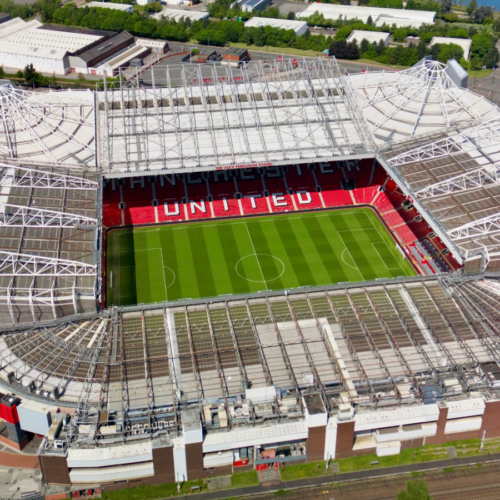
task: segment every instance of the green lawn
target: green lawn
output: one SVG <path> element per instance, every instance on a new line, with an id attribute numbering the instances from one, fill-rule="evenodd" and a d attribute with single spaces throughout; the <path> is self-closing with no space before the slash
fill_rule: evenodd
<path id="1" fill-rule="evenodd" d="M 375 214 L 367 207 L 309 213 L 296 213 L 243 219 L 217 220 L 115 230 L 107 234 L 107 305 L 128 305 L 178 300 L 188 298 L 201 298 L 335 284 L 341 282 L 361 282 L 375 279 L 415 275 L 414 269 L 396 248 L 396 244 Z"/>

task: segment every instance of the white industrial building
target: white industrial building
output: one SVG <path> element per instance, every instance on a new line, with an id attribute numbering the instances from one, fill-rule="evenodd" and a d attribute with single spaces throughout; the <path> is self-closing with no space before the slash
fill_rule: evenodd
<path id="1" fill-rule="evenodd" d="M 97 74 L 97 66 L 104 61 L 114 57 L 133 43 L 134 37 L 125 31 L 120 33 L 69 27 L 56 27 L 43 24 L 36 20 L 27 22 L 19 18 L 0 24 L 0 66 L 17 70 L 22 69 L 28 64 L 33 64 L 36 70 L 43 73 L 62 75 L 72 72 L 87 74 Z M 105 6 L 117 4 L 99 2 Z"/>
<path id="2" fill-rule="evenodd" d="M 358 45 L 365 39 L 370 43 L 374 43 L 378 45 L 381 40 L 385 46 L 388 46 L 390 38 L 390 33 L 384 32 L 369 31 L 359 30 L 353 30 L 347 39 L 347 42 L 357 41 Z"/>
<path id="3" fill-rule="evenodd" d="M 104 8 L 108 9 L 119 10 L 131 13 L 133 12 L 133 6 L 130 4 L 120 4 L 118 3 L 106 2 L 93 1 L 84 5 L 80 8 L 90 7 L 88 8 Z"/>
<path id="4" fill-rule="evenodd" d="M 391 26 L 394 24 L 398 27 L 413 27 L 417 28 L 425 24 L 433 24 L 436 16 L 436 12 L 398 9 L 351 6 L 336 4 L 312 3 L 308 8 L 301 12 L 297 13 L 297 18 L 307 18 L 311 16 L 316 12 L 323 14 L 324 18 L 335 20 L 341 17 L 345 19 L 358 19 L 366 24 L 370 16 L 375 26 L 380 26 L 387 25 Z"/>
<path id="5" fill-rule="evenodd" d="M 246 27 L 262 27 L 270 26 L 274 28 L 289 30 L 293 29 L 298 37 L 302 35 L 307 31 L 307 21 L 301 21 L 281 19 L 264 18 L 258 17 L 253 17 L 245 23 Z"/>
<path id="6" fill-rule="evenodd" d="M 436 44 L 454 44 L 460 46 L 463 50 L 463 57 L 467 60 L 469 59 L 470 51 L 472 40 L 468 39 L 463 39 L 444 37 L 433 37 L 430 43 L 431 47 Z"/>
<path id="7" fill-rule="evenodd" d="M 68 54 L 79 51 L 100 41 L 104 35 L 73 31 L 69 28 L 65 31 L 50 29 L 38 21 L 26 22 L 19 17 L 0 25 L 0 64 L 4 67 L 19 69 L 23 69 L 26 65 L 31 63 L 39 71 L 47 73 L 64 74 L 72 71 Z"/>
<path id="8" fill-rule="evenodd" d="M 153 18 L 158 19 L 164 18 L 173 20 L 177 21 L 183 18 L 185 19 L 189 19 L 193 22 L 205 19 L 209 17 L 209 13 L 202 11 L 193 11 L 185 9 L 171 9 L 167 8 L 153 15 Z"/>

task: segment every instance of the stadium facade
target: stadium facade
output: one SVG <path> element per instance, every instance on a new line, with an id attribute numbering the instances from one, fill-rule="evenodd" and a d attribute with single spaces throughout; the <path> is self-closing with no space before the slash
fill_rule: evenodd
<path id="1" fill-rule="evenodd" d="M 2 400 L 2 415 L 9 423 L 9 439 L 22 447 L 29 433 L 46 434 L 38 452 L 45 482 L 75 486 L 104 484 L 109 488 L 186 480 L 285 463 L 332 459 L 370 453 L 386 456 L 408 447 L 499 434 L 500 334 L 500 196 L 500 110 L 492 103 L 455 83 L 460 78 L 453 66 L 426 60 L 407 71 L 344 75 L 332 59 L 291 62 L 252 63 L 240 70 L 204 66 L 171 68 L 153 75 L 150 87 L 132 81 L 116 86 L 106 83 L 104 91 L 29 92 L 8 87 L 0 87 L 1 233 L 0 276 L 0 386 L 11 395 Z M 103 183 L 130 181 L 206 172 L 316 164 L 336 162 L 347 166 L 366 159 L 376 160 L 404 199 L 440 240 L 461 268 L 455 272 L 257 294 L 105 309 L 103 301 Z M 119 224 L 123 223 L 124 201 L 119 201 Z"/>

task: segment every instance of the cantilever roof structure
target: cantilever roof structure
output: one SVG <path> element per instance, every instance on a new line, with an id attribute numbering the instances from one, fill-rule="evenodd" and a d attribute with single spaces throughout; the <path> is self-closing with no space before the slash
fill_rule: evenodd
<path id="1" fill-rule="evenodd" d="M 252 166 L 308 162 L 315 158 L 334 159 L 361 158 L 373 155 L 372 142 L 364 121 L 358 111 L 345 77 L 340 71 L 335 60 L 301 61 L 293 68 L 290 61 L 283 63 L 276 62 L 266 67 L 259 61 L 249 63 L 245 70 L 236 76 L 229 65 L 223 75 L 211 65 L 179 68 L 180 75 L 174 84 L 171 67 L 167 67 L 166 87 L 145 88 L 132 84 L 115 89 L 109 87 L 97 96 L 98 107 L 99 162 L 105 176 L 135 175 L 142 172 L 182 172 L 188 170 L 209 170 L 218 167 L 226 168 L 244 165 Z M 155 74 L 155 78 L 165 80 L 165 75 Z"/>
<path id="2" fill-rule="evenodd" d="M 401 187 L 411 197 L 422 212 L 428 214 L 429 223 L 449 240 L 463 257 L 468 258 L 478 253 L 484 253 L 488 261 L 492 255 L 500 253 L 500 117 L 479 125 L 447 132 L 431 139 L 427 137 L 395 145 L 382 152 L 383 163 L 395 178 L 399 178 Z"/>
<path id="3" fill-rule="evenodd" d="M 448 75 L 446 65 L 435 61 L 424 60 L 411 68 L 400 72 L 386 71 L 353 75 L 349 77 L 355 97 L 369 128 L 377 143 L 381 146 L 388 142 L 397 142 L 427 133 L 434 134 L 451 127 L 477 124 L 500 116 L 500 110 L 485 98 L 466 89 L 458 88 Z"/>
<path id="4" fill-rule="evenodd" d="M 12 164 L 0 164 L 0 183 L 2 195 L 0 201 L 0 325 L 52 320 L 64 316 L 96 311 L 96 301 L 99 293 L 98 274 L 99 254 L 97 253 L 100 225 L 96 202 L 99 184 L 97 174 L 54 167 L 30 168 L 22 167 Z"/>
<path id="5" fill-rule="evenodd" d="M 25 164 L 42 165 L 54 165 L 95 167 L 95 138 L 94 93 L 90 91 L 34 92 L 17 89 L 11 86 L 0 87 L 0 124 L 0 159 L 12 159 Z"/>

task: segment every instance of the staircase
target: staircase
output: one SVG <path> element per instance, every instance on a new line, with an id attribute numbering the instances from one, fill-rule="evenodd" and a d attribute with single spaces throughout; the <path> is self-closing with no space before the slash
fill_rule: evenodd
<path id="1" fill-rule="evenodd" d="M 278 468 L 271 467 L 265 470 L 258 471 L 259 482 L 264 485 L 276 484 L 280 482 L 280 474 Z"/>

